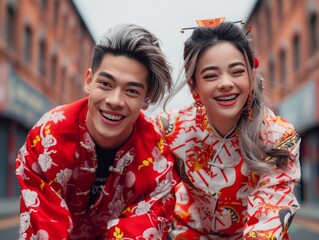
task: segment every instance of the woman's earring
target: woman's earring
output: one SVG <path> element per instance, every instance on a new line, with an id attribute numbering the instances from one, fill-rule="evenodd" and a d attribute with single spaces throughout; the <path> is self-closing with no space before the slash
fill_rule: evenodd
<path id="1" fill-rule="evenodd" d="M 199 94 L 195 93 L 192 94 L 192 95 L 195 101 L 196 114 L 195 123 L 196 121 L 196 126 L 203 130 L 204 130 L 205 115 L 204 108 L 204 107 L 200 99 L 200 98 Z"/>

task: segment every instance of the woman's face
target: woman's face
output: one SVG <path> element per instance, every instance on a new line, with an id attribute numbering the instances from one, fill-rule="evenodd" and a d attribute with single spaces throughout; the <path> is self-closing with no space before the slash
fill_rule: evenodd
<path id="1" fill-rule="evenodd" d="M 243 108 L 251 91 L 251 87 L 248 70 L 244 56 L 235 46 L 228 42 L 221 42 L 207 49 L 199 58 L 195 70 L 195 81 L 194 92 L 199 94 L 202 102 L 206 109 L 208 117 L 211 123 L 221 135 L 225 135 L 235 126 L 239 119 Z"/>

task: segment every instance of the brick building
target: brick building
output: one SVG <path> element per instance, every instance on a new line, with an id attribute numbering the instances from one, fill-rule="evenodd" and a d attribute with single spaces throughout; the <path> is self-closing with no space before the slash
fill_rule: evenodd
<path id="1" fill-rule="evenodd" d="M 260 72 L 264 78 L 265 86 L 265 90 L 274 102 L 276 111 L 288 120 L 292 122 L 302 137 L 301 153 L 302 173 L 302 181 L 296 191 L 302 203 L 306 205 L 319 205 L 319 0 L 257 0 L 255 5 L 248 19 L 248 25 L 251 25 L 253 29 L 250 34 L 256 54 L 261 63 Z"/>
<path id="2" fill-rule="evenodd" d="M 85 71 L 90 65 L 94 40 L 74 3 L 70 0 L 0 0 L 0 198 L 18 196 L 18 188 L 14 174 L 16 153 L 23 143 L 30 127 L 48 110 L 56 105 L 70 102 L 84 96 L 83 83 Z"/>

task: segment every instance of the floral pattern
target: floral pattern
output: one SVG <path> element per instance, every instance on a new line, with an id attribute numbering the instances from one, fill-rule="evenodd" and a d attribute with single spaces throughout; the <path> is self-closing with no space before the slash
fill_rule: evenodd
<path id="1" fill-rule="evenodd" d="M 152 120 L 161 128 L 162 133 L 174 154 L 179 175 L 182 180 L 176 187 L 176 203 L 173 223 L 169 235 L 169 239 L 198 239 L 202 240 L 215 239 L 241 240 L 246 239 L 290 239 L 287 230 L 299 206 L 293 191 L 294 185 L 300 181 L 299 150 L 300 138 L 291 124 L 269 110 L 264 118 L 265 130 L 259 134 L 267 150 L 274 148 L 283 148 L 292 152 L 287 165 L 283 170 L 272 163 L 273 169 L 267 174 L 257 174 L 251 171 L 243 159 L 239 145 L 239 139 L 237 133 L 237 129 L 233 129 L 224 139 L 207 122 L 203 128 L 196 125 L 196 109 L 193 105 L 184 109 L 161 114 Z M 264 161 L 275 161 L 266 156 Z"/>
<path id="2" fill-rule="evenodd" d="M 95 151 L 95 145 L 88 132 L 85 119 L 88 110 L 86 98 L 71 104 L 58 107 L 45 114 L 35 125 L 28 134 L 25 144 L 19 152 L 16 162 L 16 175 L 21 188 L 20 221 L 20 239 L 75 239 L 79 240 L 86 239 L 161 239 L 165 238 L 171 223 L 175 200 L 172 190 L 176 182 L 173 172 L 173 158 L 167 146 L 150 121 L 141 113 L 135 125 L 133 134 L 128 142 L 118 150 L 108 180 L 96 200 L 93 207 L 88 208 L 89 194 L 94 181 L 97 162 Z"/>

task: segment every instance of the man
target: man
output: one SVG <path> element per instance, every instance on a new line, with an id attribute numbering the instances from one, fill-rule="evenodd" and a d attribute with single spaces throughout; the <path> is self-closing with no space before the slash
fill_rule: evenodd
<path id="1" fill-rule="evenodd" d="M 123 24 L 110 29 L 94 48 L 92 63 L 92 68 L 87 70 L 84 87 L 89 97 L 73 103 L 55 108 L 44 115 L 28 134 L 25 144 L 19 152 L 16 162 L 16 175 L 21 188 L 20 225 L 20 239 L 165 239 L 170 225 L 175 201 L 172 191 L 175 182 L 173 176 L 173 159 L 167 146 L 153 126 L 140 111 L 147 109 L 148 105 L 159 101 L 171 87 L 171 69 L 167 62 L 155 36 L 142 27 L 130 24 Z"/>

